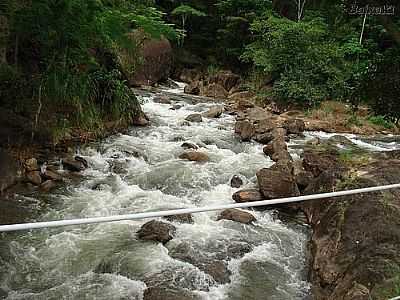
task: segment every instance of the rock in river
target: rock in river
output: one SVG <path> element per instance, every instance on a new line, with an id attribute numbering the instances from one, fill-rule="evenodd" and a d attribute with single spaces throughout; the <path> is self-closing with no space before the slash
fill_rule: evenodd
<path id="1" fill-rule="evenodd" d="M 246 190 L 241 190 L 237 192 L 232 195 L 232 198 L 235 202 L 240 203 L 265 200 L 264 199 L 264 198 L 260 191 L 256 189 L 244 189 Z"/>
<path id="2" fill-rule="evenodd" d="M 231 187 L 236 188 L 238 188 L 243 185 L 243 181 L 238 175 L 234 175 L 231 179 L 230 183 Z"/>
<path id="3" fill-rule="evenodd" d="M 202 122 L 202 118 L 201 114 L 192 114 L 188 115 L 185 119 L 186 121 L 193 122 Z"/>
<path id="4" fill-rule="evenodd" d="M 184 159 L 192 161 L 204 162 L 209 160 L 209 158 L 206 153 L 195 151 L 187 151 L 178 156 L 180 159 Z"/>
<path id="5" fill-rule="evenodd" d="M 164 244 L 171 240 L 172 239 L 175 232 L 176 232 L 176 227 L 171 224 L 165 223 L 160 221 L 152 220 L 152 221 L 145 223 L 140 229 L 137 233 L 138 238 L 142 240 L 147 240 L 160 242 Z"/>
<path id="6" fill-rule="evenodd" d="M 218 216 L 217 220 L 223 220 L 221 219 L 230 220 L 245 224 L 250 224 L 256 221 L 256 219 L 252 214 L 242 210 L 236 209 L 227 209 L 223 211 L 222 211 L 220 215 Z"/>

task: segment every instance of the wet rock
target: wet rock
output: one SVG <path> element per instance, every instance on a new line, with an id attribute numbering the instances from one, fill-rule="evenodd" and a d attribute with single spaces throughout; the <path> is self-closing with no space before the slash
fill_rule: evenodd
<path id="1" fill-rule="evenodd" d="M 144 293 L 143 300 L 193 300 L 197 299 L 197 297 L 189 292 L 190 291 L 182 290 L 176 291 L 174 290 L 158 286 L 153 286 L 155 287 L 150 287 L 145 290 Z"/>
<path id="2" fill-rule="evenodd" d="M 207 97 L 214 98 L 218 98 L 223 99 L 227 98 L 228 94 L 227 90 L 221 85 L 217 83 L 211 83 L 211 84 L 204 86 L 200 89 L 200 95 Z"/>
<path id="3" fill-rule="evenodd" d="M 242 186 L 243 185 L 243 181 L 238 175 L 234 175 L 231 179 L 230 183 L 231 187 L 236 188 L 238 188 Z"/>
<path id="4" fill-rule="evenodd" d="M 222 211 L 220 215 L 218 216 L 217 220 L 223 220 L 221 219 L 230 220 L 245 224 L 250 224 L 256 221 L 256 219 L 252 214 L 242 210 L 236 209 L 227 209 L 223 211 Z"/>
<path id="5" fill-rule="evenodd" d="M 235 125 L 235 133 L 239 135 L 242 141 L 248 141 L 254 136 L 255 132 L 255 128 L 253 124 L 249 121 L 246 120 L 242 121 L 237 121 Z"/>
<path id="6" fill-rule="evenodd" d="M 133 119 L 132 124 L 133 126 L 137 126 L 144 127 L 149 125 L 150 123 L 149 119 L 145 113 L 141 112 Z"/>
<path id="7" fill-rule="evenodd" d="M 194 221 L 191 214 L 187 213 L 178 215 L 165 216 L 164 218 L 169 221 L 172 222 L 182 223 L 193 224 L 194 222 Z"/>
<path id="8" fill-rule="evenodd" d="M 70 157 L 62 159 L 62 164 L 64 169 L 74 172 L 80 172 L 86 169 L 88 165 L 87 161 L 82 158 L 78 156 L 73 157 L 75 158 Z"/>
<path id="9" fill-rule="evenodd" d="M 198 95 L 200 94 L 200 90 L 201 84 L 199 81 L 194 81 L 185 86 L 184 91 L 184 93 L 194 95 Z"/>
<path id="10" fill-rule="evenodd" d="M 178 156 L 180 159 L 184 159 L 192 161 L 203 162 L 205 162 L 209 160 L 209 159 L 208 155 L 202 152 L 194 151 L 187 151 Z"/>
<path id="11" fill-rule="evenodd" d="M 44 172 L 44 173 L 41 174 L 42 176 L 45 180 L 62 181 L 62 177 L 58 172 L 46 169 Z"/>
<path id="12" fill-rule="evenodd" d="M 44 181 L 39 187 L 41 191 L 46 193 L 49 192 L 57 186 L 57 184 L 52 180 L 48 180 Z"/>
<path id="13" fill-rule="evenodd" d="M 255 107 L 255 104 L 252 102 L 247 100 L 241 99 L 240 101 L 239 99 L 238 105 L 238 109 L 241 110 L 246 110 L 246 109 Z"/>
<path id="14" fill-rule="evenodd" d="M 202 118 L 201 114 L 192 114 L 188 115 L 185 119 L 186 121 L 193 122 L 202 122 Z"/>
<path id="15" fill-rule="evenodd" d="M 227 267 L 226 263 L 222 262 L 224 261 L 220 261 L 214 260 L 216 261 L 213 261 L 201 268 L 200 266 L 201 271 L 202 270 L 206 273 L 213 277 L 214 280 L 220 284 L 225 284 L 230 282 L 230 278 L 231 273 Z"/>
<path id="16" fill-rule="evenodd" d="M 260 201 L 265 199 L 258 189 L 246 189 L 245 190 L 241 190 L 233 194 L 232 197 L 233 200 L 238 203 L 251 202 L 256 201 Z"/>
<path id="17" fill-rule="evenodd" d="M 185 149 L 192 149 L 197 150 L 199 147 L 193 143 L 187 142 L 184 143 L 180 146 Z"/>
<path id="18" fill-rule="evenodd" d="M 228 258 L 229 257 L 234 258 L 238 258 L 242 257 L 247 253 L 251 252 L 253 249 L 251 245 L 246 243 L 235 243 L 233 244 L 228 246 L 227 251 Z"/>
<path id="19" fill-rule="evenodd" d="M 288 134 L 300 134 L 304 132 L 305 130 L 305 124 L 303 120 L 299 119 L 288 119 L 283 123 L 283 127 L 287 130 Z"/>
<path id="20" fill-rule="evenodd" d="M 267 144 L 271 142 L 274 138 L 274 136 L 272 132 L 268 132 L 266 133 L 261 134 L 257 134 L 254 136 L 254 140 L 262 144 Z"/>
<path id="21" fill-rule="evenodd" d="M 261 192 L 266 199 L 270 199 L 299 196 L 300 194 L 299 190 L 296 183 L 295 179 L 290 170 L 286 165 L 276 163 L 276 164 L 269 168 L 265 168 L 258 171 L 256 175 L 257 175 L 258 184 Z"/>
<path id="22" fill-rule="evenodd" d="M 158 95 L 154 97 L 153 101 L 157 103 L 164 104 L 171 104 L 172 102 L 172 101 L 169 96 L 163 95 Z"/>
<path id="23" fill-rule="evenodd" d="M 42 183 L 42 179 L 40 175 L 40 171 L 32 171 L 28 173 L 27 172 L 26 177 L 27 181 L 33 184 L 38 186 L 39 185 Z"/>
<path id="24" fill-rule="evenodd" d="M 160 221 L 152 220 L 152 221 L 145 223 L 140 229 L 137 233 L 138 238 L 142 240 L 155 241 L 160 242 L 164 244 L 171 240 L 176 231 L 176 227 L 171 224 L 165 223 Z"/>
<path id="25" fill-rule="evenodd" d="M 276 162 L 280 160 L 290 160 L 292 159 L 288 151 L 286 143 L 284 140 L 276 139 L 272 141 L 263 148 L 263 152 L 268 156 L 274 161 Z"/>
<path id="26" fill-rule="evenodd" d="M 16 160 L 4 150 L 0 149 L 0 194 L 1 194 L 7 189 L 17 183 L 19 175 L 20 169 Z"/>
<path id="27" fill-rule="evenodd" d="M 296 173 L 295 180 L 297 185 L 300 191 L 304 191 L 314 178 L 312 173 L 308 171 L 300 171 L 297 175 Z"/>
<path id="28" fill-rule="evenodd" d="M 175 105 L 171 105 L 173 106 L 169 109 L 174 110 L 178 110 L 182 108 L 184 106 L 180 104 L 173 104 Z"/>
<path id="29" fill-rule="evenodd" d="M 0 287 L 0 299 L 5 299 L 7 297 L 8 293 L 2 289 Z"/>
<path id="30" fill-rule="evenodd" d="M 204 116 L 202 117 L 211 118 L 217 118 L 221 116 L 224 111 L 224 107 L 222 106 L 216 106 L 212 107 L 206 112 L 202 114 Z"/>
<path id="31" fill-rule="evenodd" d="M 24 164 L 23 164 L 26 171 L 26 172 L 37 171 L 39 170 L 39 166 L 37 161 L 36 158 L 32 158 L 24 161 Z"/>

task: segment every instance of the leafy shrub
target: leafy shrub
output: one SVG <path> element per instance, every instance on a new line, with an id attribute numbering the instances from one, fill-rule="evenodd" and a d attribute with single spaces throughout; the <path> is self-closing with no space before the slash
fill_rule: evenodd
<path id="1" fill-rule="evenodd" d="M 333 42 L 329 39 L 327 26 L 321 18 L 300 22 L 295 22 L 288 19 L 272 16 L 268 16 L 257 20 L 252 24 L 252 30 L 255 34 L 255 41 L 248 46 L 243 58 L 251 61 L 266 74 L 270 74 L 275 78 L 274 93 L 277 98 L 287 101 L 308 106 L 315 106 L 322 100 L 334 95 L 340 87 L 343 77 L 342 69 L 344 65 L 343 54 L 338 44 Z"/>
<path id="2" fill-rule="evenodd" d="M 381 116 L 372 116 L 368 118 L 368 121 L 376 125 L 381 126 L 387 129 L 391 129 L 395 126 L 392 122 L 385 119 L 385 117 Z"/>

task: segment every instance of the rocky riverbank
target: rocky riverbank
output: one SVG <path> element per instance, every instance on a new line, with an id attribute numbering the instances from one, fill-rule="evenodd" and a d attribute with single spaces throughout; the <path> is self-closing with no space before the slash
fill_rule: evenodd
<path id="1" fill-rule="evenodd" d="M 282 211 L 287 212 L 303 211 L 313 230 L 310 242 L 311 257 L 310 264 L 310 278 L 315 299 L 381 299 L 396 295 L 399 291 L 395 289 L 399 285 L 398 273 L 400 258 L 400 194 L 398 190 L 372 193 L 322 200 L 316 200 L 298 204 L 277 207 Z M 336 136 L 324 141 L 318 139 L 310 140 L 305 146 L 300 159 L 293 159 L 285 142 L 302 134 L 307 127 L 305 121 L 289 113 L 277 115 L 247 102 L 242 101 L 232 107 L 227 108 L 237 115 L 235 131 L 242 140 L 253 140 L 266 144 L 263 152 L 276 162 L 273 166 L 257 171 L 258 190 L 242 190 L 233 195 L 235 202 L 243 202 L 294 196 L 397 183 L 400 173 L 400 155 L 398 151 L 372 153 L 362 149 L 343 136 Z"/>

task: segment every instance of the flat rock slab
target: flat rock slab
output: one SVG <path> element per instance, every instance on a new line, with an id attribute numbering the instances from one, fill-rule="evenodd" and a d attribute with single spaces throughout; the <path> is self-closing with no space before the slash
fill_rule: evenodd
<path id="1" fill-rule="evenodd" d="M 250 213 L 242 210 L 236 209 L 225 209 L 227 210 L 222 211 L 220 215 L 218 216 L 217 220 L 223 220 L 221 219 L 229 220 L 245 224 L 250 224 L 256 221 L 256 218 Z"/>

